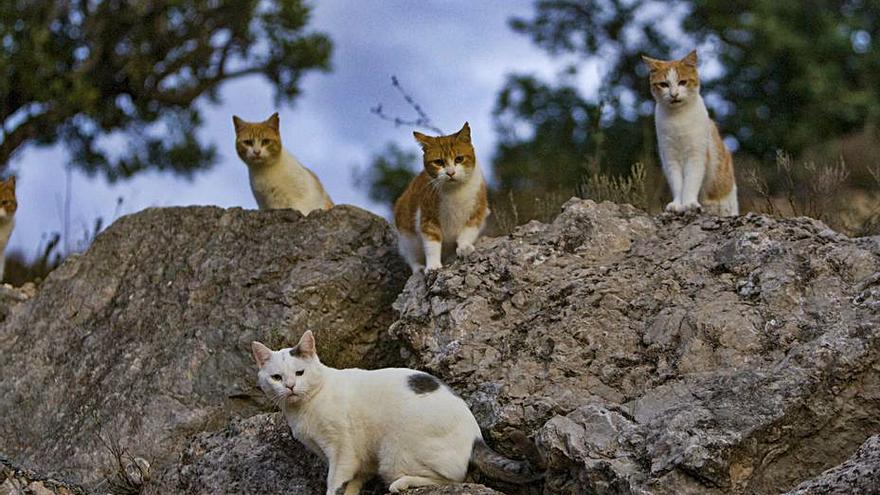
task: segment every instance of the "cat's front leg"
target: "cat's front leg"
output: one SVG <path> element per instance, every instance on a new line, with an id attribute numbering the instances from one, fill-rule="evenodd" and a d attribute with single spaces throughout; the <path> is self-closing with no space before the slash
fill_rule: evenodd
<path id="1" fill-rule="evenodd" d="M 358 463 L 353 459 L 347 459 L 339 457 L 330 457 L 327 481 L 327 490 L 326 495 L 358 495 L 363 482 L 355 477 L 359 469 Z"/>
<path id="2" fill-rule="evenodd" d="M 469 226 L 465 226 L 458 235 L 456 254 L 459 258 L 463 258 L 467 257 L 473 253 L 475 249 L 474 247 L 474 243 L 480 235 L 480 228 Z"/>
<path id="3" fill-rule="evenodd" d="M 669 158 L 661 157 L 663 162 L 663 170 L 670 188 L 673 198 L 671 202 L 666 205 L 665 210 L 668 212 L 679 213 L 684 211 L 683 192 L 683 185 L 684 181 L 683 174 L 683 168 L 681 164 Z"/>
<path id="4" fill-rule="evenodd" d="M 696 210 L 698 211 L 702 209 L 698 199 L 700 190 L 706 173 L 706 150 L 700 150 L 692 151 L 683 169 L 683 182 L 682 203 L 685 210 Z"/>
<path id="5" fill-rule="evenodd" d="M 431 220 L 426 216 L 422 218 L 421 226 L 421 235 L 423 243 L 423 248 L 425 256 L 425 272 L 440 269 L 442 266 L 442 230 L 439 224 Z"/>

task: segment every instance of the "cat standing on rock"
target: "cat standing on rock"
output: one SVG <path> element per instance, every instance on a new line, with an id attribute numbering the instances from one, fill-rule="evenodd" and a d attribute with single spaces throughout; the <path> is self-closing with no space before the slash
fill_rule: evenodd
<path id="1" fill-rule="evenodd" d="M 489 214 L 486 183 L 476 159 L 469 126 L 467 121 L 459 132 L 447 136 L 433 137 L 417 132 L 412 133 L 423 149 L 424 170 L 412 180 L 394 206 L 394 220 L 398 233 L 399 251 L 415 273 L 424 270 L 430 271 L 441 268 L 443 256 L 454 248 L 457 256 L 467 258 L 474 250 L 474 244 L 485 225 L 486 218 Z"/>
<path id="2" fill-rule="evenodd" d="M 651 92 L 655 102 L 655 121 L 659 150 L 664 172 L 674 197 L 666 207 L 666 211 L 678 213 L 689 210 L 699 210 L 704 206 L 709 213 L 725 216 L 738 215 L 737 191 L 731 154 L 722 140 L 716 125 L 711 119 L 700 93 L 700 82 L 697 70 L 697 52 L 693 51 L 680 60 L 666 61 L 642 56 L 650 71 Z"/>
<path id="3" fill-rule="evenodd" d="M 333 207 L 333 203 L 315 174 L 303 165 L 282 146 L 279 128 L 279 113 L 275 113 L 264 122 L 252 123 L 233 115 L 233 121 L 236 133 L 236 150 L 242 161 L 248 166 L 251 188 L 260 210 L 291 208 L 305 214 L 318 209 L 329 209 Z"/>
<path id="4" fill-rule="evenodd" d="M 12 176 L 0 183 L 0 282 L 3 279 L 5 270 L 5 250 L 12 232 L 14 225 L 14 215 L 17 209 L 17 202 L 15 193 L 16 179 Z"/>
<path id="5" fill-rule="evenodd" d="M 326 495 L 358 495 L 363 484 L 378 473 L 394 493 L 414 487 L 444 485 L 463 481 L 471 464 L 489 477 L 512 483 L 524 484 L 541 478 L 527 462 L 510 460 L 491 450 L 484 442 L 479 426 L 464 401 L 433 376 L 412 369 L 390 368 L 369 371 L 360 369 L 335 369 L 323 365 L 317 357 L 314 335 L 308 330 L 295 347 L 273 351 L 259 342 L 252 342 L 252 354 L 259 368 L 258 381 L 268 398 L 280 406 L 294 437 L 329 463 Z"/>

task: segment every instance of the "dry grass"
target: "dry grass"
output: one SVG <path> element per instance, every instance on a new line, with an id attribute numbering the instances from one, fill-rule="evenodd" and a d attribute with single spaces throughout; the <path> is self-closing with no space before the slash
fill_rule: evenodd
<path id="1" fill-rule="evenodd" d="M 648 174 L 645 166 L 641 163 L 635 163 L 631 167 L 627 176 L 614 176 L 603 173 L 599 170 L 598 165 L 594 163 L 589 167 L 591 172 L 584 180 L 579 188 L 579 197 L 597 202 L 607 201 L 630 204 L 638 208 L 649 210 L 652 196 L 649 192 Z"/>

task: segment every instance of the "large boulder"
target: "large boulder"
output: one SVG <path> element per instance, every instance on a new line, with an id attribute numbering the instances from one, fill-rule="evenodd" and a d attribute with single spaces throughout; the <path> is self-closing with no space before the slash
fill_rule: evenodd
<path id="1" fill-rule="evenodd" d="M 780 493 L 849 457 L 870 434 L 880 431 L 880 250 L 876 239 L 853 240 L 835 233 L 817 221 L 802 218 L 779 220 L 751 214 L 733 218 L 714 218 L 696 215 L 652 217 L 629 206 L 572 200 L 552 224 L 529 223 L 507 237 L 482 239 L 470 261 L 454 263 L 436 273 L 411 278 L 395 304 L 401 316 L 389 330 L 403 342 L 407 365 L 438 374 L 467 400 L 493 443 L 513 455 L 509 432 L 517 429 L 533 435 L 549 464 L 544 493 L 655 494 Z"/>
<path id="2" fill-rule="evenodd" d="M 322 358 L 330 365 L 375 367 L 399 362 L 399 351 L 386 332 L 394 316 L 390 306 L 410 273 L 395 251 L 392 231 L 384 220 L 363 210 L 345 206 L 304 216 L 292 210 L 262 212 L 208 207 L 152 209 L 122 218 L 101 234 L 85 254 L 72 257 L 50 275 L 35 296 L 16 304 L 0 327 L 0 451 L 19 463 L 88 484 L 112 476 L 115 466 L 110 447 L 147 460 L 157 478 L 197 432 L 222 430 L 232 417 L 247 417 L 269 409 L 256 385 L 249 343 L 256 338 L 276 348 L 294 343 L 307 328 L 317 333 Z"/>

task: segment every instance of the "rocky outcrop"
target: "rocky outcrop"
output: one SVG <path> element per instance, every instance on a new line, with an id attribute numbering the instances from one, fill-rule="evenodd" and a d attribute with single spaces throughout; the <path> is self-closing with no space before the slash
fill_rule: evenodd
<path id="1" fill-rule="evenodd" d="M 830 495 L 846 495 L 857 494 L 872 495 L 880 493 L 880 435 L 875 435 L 863 444 L 858 450 L 856 454 L 842 464 L 826 471 L 817 477 L 801 484 L 797 488 L 785 495 L 811 495 L 815 494 Z"/>
<path id="2" fill-rule="evenodd" d="M 227 427 L 219 431 L 199 433 L 183 448 L 178 457 L 161 476 L 147 486 L 146 494 L 184 493 L 193 495 L 202 494 L 249 494 L 284 493 L 290 495 L 311 495 L 325 492 L 326 469 L 321 460 L 292 438 L 289 428 L 280 413 L 258 415 L 245 419 L 233 419 Z"/>
<path id="3" fill-rule="evenodd" d="M 449 486 L 435 487 L 428 487 L 412 489 L 407 491 L 407 495 L 500 495 L 500 493 L 485 486 L 477 484 L 458 484 Z"/>
<path id="4" fill-rule="evenodd" d="M 82 488 L 65 482 L 44 477 L 30 470 L 17 467 L 5 458 L 0 457 L 0 495 L 84 495 L 88 495 Z"/>
<path id="5" fill-rule="evenodd" d="M 752 215 L 722 219 L 696 215 L 653 217 L 628 206 L 572 200 L 553 224 L 529 223 L 506 237 L 481 239 L 472 258 L 453 262 L 435 274 L 411 276 L 395 252 L 393 236 L 385 221 L 353 207 L 339 207 L 304 217 L 292 211 L 261 212 L 199 208 L 149 210 L 117 221 L 84 255 L 66 261 L 35 294 L 0 293 L 0 449 L 17 463 L 87 484 L 137 474 L 144 458 L 151 464 L 143 493 L 323 493 L 325 465 L 292 439 L 284 422 L 261 400 L 248 347 L 254 338 L 276 347 L 295 341 L 306 328 L 316 332 L 323 361 L 331 365 L 373 367 L 404 364 L 437 374 L 470 404 L 492 446 L 514 458 L 523 456 L 513 431 L 528 433 L 549 465 L 545 479 L 525 488 L 501 485 L 474 475 L 473 483 L 412 490 L 413 494 L 770 494 L 796 489 L 796 493 L 860 493 L 876 478 L 876 438 L 838 468 L 880 426 L 880 238 L 849 239 L 810 219 L 777 219 Z M 383 495 L 388 487 L 374 483 L 363 495 Z M 127 459 L 119 469 L 108 449 Z"/>
<path id="6" fill-rule="evenodd" d="M 390 332 L 405 343 L 407 364 L 438 374 L 467 399 L 481 424 L 503 450 L 511 428 L 531 433 L 550 462 L 544 493 L 655 494 L 779 493 L 845 459 L 871 434 L 880 431 L 880 318 L 880 259 L 877 241 L 848 239 L 809 219 L 778 220 L 754 215 L 722 219 L 691 215 L 651 217 L 628 206 L 573 200 L 552 224 L 529 223 L 508 237 L 482 240 L 473 258 L 426 277 L 412 277 L 395 304 L 401 315 Z"/>
<path id="7" fill-rule="evenodd" d="M 121 219 L 100 235 L 85 254 L 69 259 L 48 277 L 34 297 L 15 306 L 0 327 L 0 450 L 18 463 L 87 484 L 111 475 L 115 465 L 105 445 L 117 445 L 130 455 L 147 458 L 157 476 L 195 434 L 222 429 L 231 417 L 245 417 L 269 410 L 255 384 L 255 371 L 249 348 L 254 338 L 276 347 L 295 342 L 307 328 L 317 333 L 322 359 L 336 366 L 378 366 L 397 362 L 399 354 L 385 332 L 395 315 L 390 307 L 409 273 L 395 251 L 392 232 L 384 220 L 354 207 L 339 207 L 304 217 L 295 211 L 258 211 L 194 207 L 147 210 Z"/>

